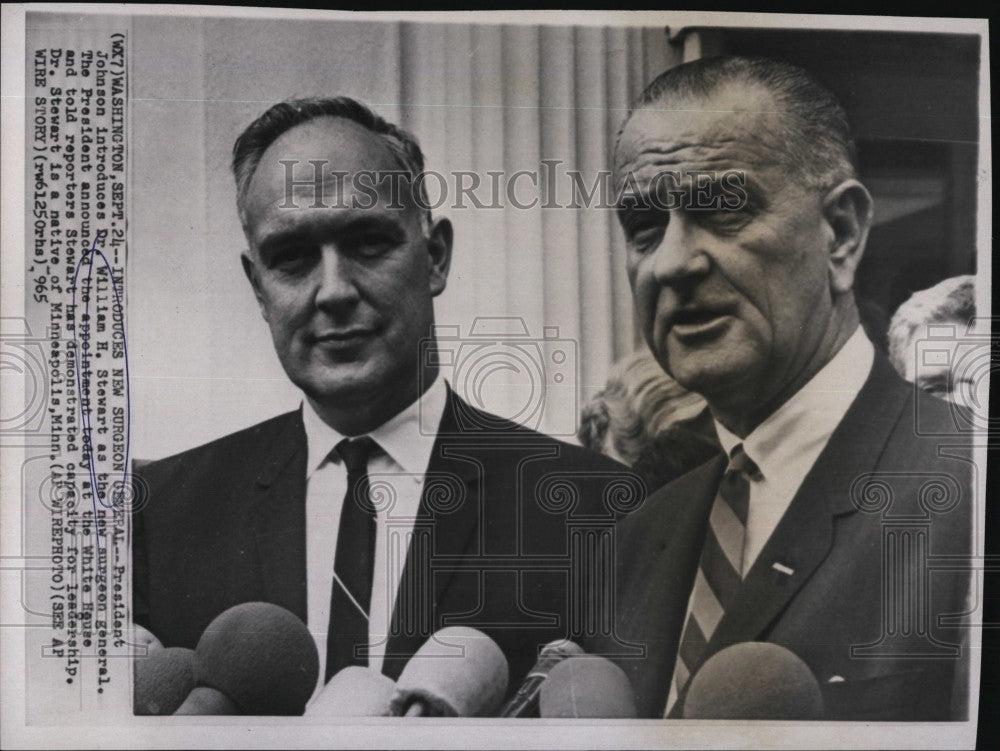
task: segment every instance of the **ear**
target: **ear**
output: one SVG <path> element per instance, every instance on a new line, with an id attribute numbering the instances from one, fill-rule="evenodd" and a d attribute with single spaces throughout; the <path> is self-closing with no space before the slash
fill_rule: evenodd
<path id="1" fill-rule="evenodd" d="M 850 292 L 853 287 L 855 274 L 863 254 L 873 215 L 873 201 L 868 191 L 859 181 L 852 179 L 841 183 L 829 191 L 823 199 L 822 210 L 825 220 L 833 232 L 829 254 L 830 285 L 835 296 Z"/>
<path id="2" fill-rule="evenodd" d="M 428 233 L 427 246 L 429 268 L 430 288 L 432 296 L 436 296 L 445 290 L 451 261 L 453 238 L 453 229 L 449 219 L 441 218 L 433 221 Z"/>
<path id="3" fill-rule="evenodd" d="M 264 320 L 269 322 L 267 308 L 263 295 L 258 274 L 258 269 L 248 249 L 241 253 L 241 261 L 246 277 L 250 283 Z"/>

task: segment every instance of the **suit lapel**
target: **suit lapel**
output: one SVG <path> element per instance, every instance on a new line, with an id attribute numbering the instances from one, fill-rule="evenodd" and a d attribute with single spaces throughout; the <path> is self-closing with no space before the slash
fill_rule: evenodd
<path id="1" fill-rule="evenodd" d="M 747 575 L 736 601 L 723 617 L 708 645 L 706 656 L 732 644 L 759 639 L 801 589 L 833 547 L 835 517 L 856 511 L 851 498 L 852 481 L 875 467 L 905 406 L 906 391 L 893 388 L 895 375 L 886 359 L 877 353 L 871 374 L 793 499 L 788 509 Z M 787 570 L 775 569 L 775 563 Z"/>
<path id="2" fill-rule="evenodd" d="M 264 599 L 286 608 L 305 621 L 307 617 L 306 568 L 305 545 L 306 438 L 300 410 L 289 414 L 273 434 L 273 438 L 262 453 L 260 469 L 253 486 L 253 526 L 259 561 Z"/>
<path id="3" fill-rule="evenodd" d="M 434 618 L 455 574 L 453 570 L 436 570 L 431 561 L 462 556 L 475 539 L 480 515 L 482 471 L 476 464 L 462 457 L 462 444 L 474 434 L 465 434 L 457 415 L 459 409 L 470 410 L 449 387 L 446 404 L 427 469 L 412 541 L 409 547 L 392 618 L 383 671 L 388 677 L 397 678 L 410 657 L 425 642 L 435 625 Z M 448 498 L 460 499 L 460 503 L 449 505 Z"/>
<path id="4" fill-rule="evenodd" d="M 427 638 L 422 629 L 412 629 L 413 615 L 404 616 L 400 608 L 413 607 L 435 613 L 455 572 L 443 571 L 433 574 L 428 557 L 440 557 L 442 551 L 449 556 L 463 553 L 475 539 L 480 505 L 480 469 L 474 464 L 461 458 L 463 442 L 483 435 L 463 433 L 456 412 L 460 407 L 470 411 L 449 388 L 446 405 L 425 478 L 416 527 L 430 530 L 429 547 L 418 550 L 418 546 L 410 544 L 401 581 L 410 587 L 411 603 L 404 606 L 397 595 L 392 623 L 404 624 L 401 631 L 391 633 L 388 641 L 383 673 L 396 679 L 408 660 Z M 288 609 L 305 621 L 307 617 L 305 526 L 306 466 L 307 452 L 305 431 L 300 410 L 288 415 L 272 434 L 270 442 L 262 436 L 263 449 L 255 461 L 260 470 L 251 487 L 254 540 L 257 549 L 263 598 Z M 452 492 L 464 501 L 452 511 L 440 499 Z"/>
<path id="5" fill-rule="evenodd" d="M 641 508 L 623 521 L 617 530 L 619 555 L 632 562 L 618 569 L 617 584 L 624 592 L 618 617 L 616 638 L 610 645 L 611 651 L 621 651 L 620 643 L 640 645 L 646 653 L 640 658 L 622 657 L 617 661 L 629 676 L 636 698 L 640 717 L 662 716 L 690 593 L 699 561 L 709 514 L 719 480 L 726 465 L 726 457 L 722 454 L 671 483 L 647 498 Z"/>
<path id="6" fill-rule="evenodd" d="M 638 545 L 637 551 L 629 553 L 636 564 L 620 574 L 626 581 L 619 582 L 627 593 L 620 619 L 626 626 L 647 621 L 650 614 L 649 603 L 663 599 L 664 587 L 675 590 L 692 584 L 705 533 L 708 516 L 718 482 L 726 465 L 725 457 L 720 455 L 648 497 L 643 504 L 643 513 L 626 518 L 620 529 L 618 544 L 625 546 Z M 690 564 L 692 558 L 695 566 L 678 564 Z M 690 576 L 685 575 L 690 567 Z M 655 600 L 648 599 L 655 594 Z"/>

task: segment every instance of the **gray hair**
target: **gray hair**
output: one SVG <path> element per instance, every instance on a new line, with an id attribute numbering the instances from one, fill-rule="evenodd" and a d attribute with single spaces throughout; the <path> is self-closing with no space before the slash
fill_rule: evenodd
<path id="1" fill-rule="evenodd" d="M 914 333 L 920 325 L 938 323 L 956 319 L 967 325 L 976 314 L 974 276 L 965 275 L 948 278 L 930 288 L 913 293 L 897 310 L 893 316 L 889 328 L 889 353 L 890 361 L 900 374 L 905 374 L 907 360 L 914 356 L 912 348 Z M 962 336 L 966 331 L 959 331 Z"/>
<path id="2" fill-rule="evenodd" d="M 700 59 L 668 69 L 651 82 L 634 103 L 618 133 L 618 138 L 634 112 L 679 99 L 704 99 L 727 85 L 738 84 L 760 85 L 771 93 L 781 110 L 781 126 L 772 136 L 774 143 L 781 144 L 782 159 L 792 174 L 798 174 L 810 188 L 825 189 L 857 176 L 856 151 L 846 113 L 835 97 L 807 71 L 784 62 L 763 58 L 726 56 Z"/>
<path id="3" fill-rule="evenodd" d="M 650 446 L 655 438 L 676 423 L 694 418 L 707 404 L 700 395 L 686 390 L 661 368 L 648 349 L 643 348 L 622 358 L 611 367 L 606 385 L 582 409 L 578 438 L 583 446 L 598 452 L 604 452 L 606 436 L 610 435 L 615 451 L 631 466 Z"/>

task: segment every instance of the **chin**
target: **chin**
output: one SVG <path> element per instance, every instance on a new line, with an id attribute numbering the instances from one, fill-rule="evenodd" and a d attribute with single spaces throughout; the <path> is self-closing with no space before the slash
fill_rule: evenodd
<path id="1" fill-rule="evenodd" d="M 289 378 L 296 386 L 315 400 L 324 403 L 355 398 L 377 389 L 377 385 L 364 369 L 356 365 L 345 365 L 337 366 L 324 365 L 301 369 L 294 374 L 289 372 Z"/>
<path id="2" fill-rule="evenodd" d="M 726 401 L 725 396 L 735 391 L 752 378 L 753 369 L 751 363 L 737 364 L 726 363 L 724 367 L 718 367 L 721 363 L 701 363 L 686 362 L 678 364 L 672 371 L 673 378 L 687 390 L 700 394 L 710 401 L 713 401 L 713 396 L 722 397 L 719 401 Z"/>
<path id="3" fill-rule="evenodd" d="M 726 337 L 701 346 L 689 346 L 667 338 L 667 359 L 670 365 L 668 372 L 683 386 L 689 390 L 699 391 L 699 386 L 722 388 L 753 380 L 761 372 L 764 365 L 761 346 L 755 342 L 733 337 Z"/>

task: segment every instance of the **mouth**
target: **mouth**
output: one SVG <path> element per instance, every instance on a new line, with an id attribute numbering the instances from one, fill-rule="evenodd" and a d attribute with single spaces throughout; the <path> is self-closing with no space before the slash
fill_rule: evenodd
<path id="1" fill-rule="evenodd" d="M 714 307 L 688 307 L 679 309 L 669 316 L 667 331 L 679 338 L 688 340 L 712 337 L 721 332 L 730 322 L 732 315 L 730 309 Z"/>
<path id="2" fill-rule="evenodd" d="M 357 345 L 374 335 L 374 329 L 358 328 L 351 329 L 335 330 L 329 330 L 314 334 L 312 338 L 315 343 L 333 347 L 344 347 Z"/>

